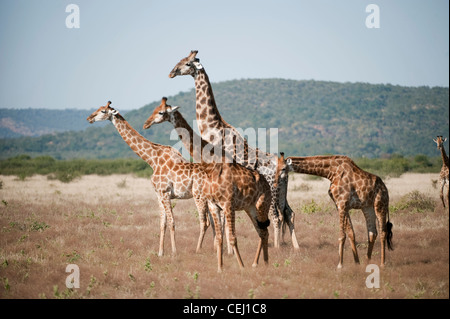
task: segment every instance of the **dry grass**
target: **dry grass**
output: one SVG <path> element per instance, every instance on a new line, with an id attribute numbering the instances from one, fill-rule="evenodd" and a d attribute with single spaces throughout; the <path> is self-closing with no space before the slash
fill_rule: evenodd
<path id="1" fill-rule="evenodd" d="M 177 256 L 170 256 L 170 238 L 166 235 L 165 256 L 157 257 L 159 234 L 159 210 L 155 195 L 147 179 L 119 175 L 106 177 L 86 176 L 67 184 L 37 176 L 21 181 L 9 176 L 1 176 L 0 203 L 0 298 L 276 298 L 449 298 L 449 213 L 443 207 L 432 184 L 435 174 L 406 174 L 399 178 L 386 180 L 391 199 L 395 251 L 387 251 L 387 266 L 381 270 L 380 288 L 367 288 L 364 256 L 367 248 L 365 222 L 362 213 L 355 211 L 351 214 L 358 242 L 361 265 L 354 265 L 350 247 L 346 242 L 343 270 L 337 272 L 338 224 L 336 212 L 327 194 L 328 184 L 327 180 L 312 180 L 305 176 L 297 175 L 290 176 L 289 201 L 296 214 L 296 228 L 300 249 L 295 252 L 289 242 L 278 250 L 270 246 L 268 267 L 261 264 L 253 270 L 251 263 L 257 244 L 257 235 L 244 212 L 237 212 L 237 233 L 239 246 L 246 268 L 240 271 L 234 256 L 224 256 L 224 272 L 218 275 L 211 230 L 207 232 L 202 251 L 196 255 L 195 250 L 199 228 L 194 200 L 178 200 L 174 209 L 176 222 Z M 65 271 L 67 264 L 77 264 L 80 269 L 80 289 L 66 289 L 65 280 L 68 275 Z M 415 192 L 418 201 L 429 203 L 423 208 L 408 206 L 410 194 Z M 379 241 L 376 241 L 372 263 L 379 263 Z"/>

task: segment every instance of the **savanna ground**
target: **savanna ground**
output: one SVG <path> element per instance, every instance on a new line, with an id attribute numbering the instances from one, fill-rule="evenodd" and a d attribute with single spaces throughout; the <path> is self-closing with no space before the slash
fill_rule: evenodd
<path id="1" fill-rule="evenodd" d="M 14 176 L 0 176 L 0 298 L 249 298 L 290 299 L 307 298 L 449 298 L 449 212 L 441 204 L 436 187 L 437 174 L 408 174 L 396 178 L 384 178 L 390 193 L 390 218 L 394 225 L 393 232 L 394 251 L 387 251 L 387 266 L 380 271 L 380 288 L 367 288 L 366 260 L 367 238 L 363 214 L 359 211 L 351 211 L 351 217 L 355 230 L 361 264 L 354 264 L 349 242 L 345 244 L 344 268 L 338 271 L 338 215 L 327 193 L 329 181 L 302 175 L 290 175 L 288 200 L 296 213 L 295 225 L 300 249 L 296 252 L 292 247 L 289 236 L 285 236 L 286 242 L 279 250 L 272 247 L 273 238 L 269 239 L 269 263 L 266 267 L 262 262 L 254 269 L 251 264 L 257 245 L 257 234 L 244 212 L 237 212 L 237 232 L 239 248 L 246 267 L 241 272 L 234 256 L 224 255 L 224 271 L 219 274 L 212 239 L 212 232 L 209 228 L 201 252 L 195 253 L 199 229 L 196 209 L 193 200 L 175 200 L 177 255 L 171 256 L 170 239 L 166 233 L 165 256 L 157 257 L 159 241 L 159 207 L 153 190 L 148 179 L 125 175 L 100 176 L 87 175 L 66 184 L 39 174 L 22 180 Z M 77 264 L 80 270 L 80 288 L 66 288 L 66 266 L 70 264 Z M 380 244 L 377 238 L 371 263 L 380 264 Z M 273 229 L 271 225 L 269 229 L 272 237 Z"/>

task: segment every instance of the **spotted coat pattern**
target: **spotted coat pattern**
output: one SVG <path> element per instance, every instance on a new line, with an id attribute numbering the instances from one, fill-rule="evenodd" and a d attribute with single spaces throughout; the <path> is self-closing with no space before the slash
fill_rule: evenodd
<path id="1" fill-rule="evenodd" d="M 359 262 L 354 232 L 349 213 L 349 209 L 362 209 L 366 222 L 369 243 L 367 254 L 368 259 L 371 258 L 373 246 L 378 233 L 377 234 L 376 220 L 380 226 L 381 256 L 381 265 L 385 265 L 385 245 L 387 240 L 388 249 L 392 249 L 391 243 L 392 231 L 392 225 L 389 221 L 389 196 L 387 187 L 379 177 L 363 170 L 356 165 L 351 159 L 346 156 L 313 156 L 309 157 L 288 157 L 286 160 L 285 169 L 298 173 L 310 174 L 323 177 L 329 179 L 331 183 L 328 193 L 335 204 L 339 214 L 340 235 L 339 240 L 339 261 L 338 268 L 342 268 L 343 258 L 343 248 L 347 234 L 350 239 L 355 262 Z M 284 164 L 280 163 L 280 167 Z"/>
<path id="2" fill-rule="evenodd" d="M 187 57 L 178 62 L 169 74 L 170 79 L 182 75 L 191 75 L 194 79 L 196 94 L 196 115 L 197 121 L 202 138 L 213 145 L 219 144 L 225 151 L 226 156 L 236 162 L 250 169 L 257 170 L 266 180 L 270 186 L 272 194 L 273 206 L 271 218 L 273 223 L 274 231 L 274 246 L 279 248 L 280 236 L 280 227 L 285 221 L 289 227 L 294 248 L 299 248 L 295 233 L 294 219 L 295 215 L 293 211 L 289 206 L 286 199 L 288 182 L 287 176 L 280 180 L 275 188 L 275 177 L 277 161 L 277 155 L 268 153 L 250 147 L 247 142 L 234 127 L 225 121 L 220 114 L 216 104 L 212 88 L 208 75 L 196 56 L 198 51 L 193 50 Z M 235 151 L 240 149 L 240 153 Z"/>
<path id="3" fill-rule="evenodd" d="M 168 221 L 171 235 L 172 252 L 176 254 L 175 237 L 175 227 L 171 203 L 171 199 L 177 198 L 184 199 L 193 197 L 199 213 L 201 229 L 197 250 L 202 243 L 206 223 L 207 209 L 210 208 L 215 222 L 218 218 L 219 210 L 223 210 L 227 219 L 230 223 L 231 238 L 235 244 L 233 247 L 240 265 L 243 266 L 236 243 L 234 228 L 234 208 L 246 210 L 255 227 L 260 239 L 254 262 L 256 266 L 261 249 L 264 253 L 264 261 L 268 263 L 268 254 L 267 243 L 268 239 L 267 224 L 271 199 L 270 191 L 264 179 L 257 174 L 236 164 L 194 163 L 187 162 L 178 151 L 171 147 L 150 142 L 132 128 L 128 122 L 114 109 L 110 107 L 111 101 L 105 106 L 101 107 L 86 119 L 91 123 L 108 120 L 112 122 L 121 136 L 134 152 L 147 162 L 153 169 L 151 182 L 157 194 L 160 205 L 160 225 L 161 229 L 160 238 L 159 256 L 163 255 L 165 229 Z M 216 222 L 216 239 L 218 250 L 218 266 L 220 272 L 222 268 L 221 249 L 221 239 L 220 224 Z"/>
<path id="4" fill-rule="evenodd" d="M 446 198 L 448 204 L 449 198 L 449 159 L 445 151 L 444 144 L 444 142 L 448 139 L 441 136 L 437 136 L 437 138 L 433 139 L 441 153 L 443 164 L 440 172 L 439 179 L 440 189 L 439 187 L 440 196 L 443 206 L 446 207 L 445 203 L 445 199 Z M 447 188 L 446 197 L 445 196 L 444 198 L 444 191 L 445 187 Z"/>

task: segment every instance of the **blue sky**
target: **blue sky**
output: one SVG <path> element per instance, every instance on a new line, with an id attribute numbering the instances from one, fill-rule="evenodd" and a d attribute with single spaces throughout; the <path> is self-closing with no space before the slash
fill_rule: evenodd
<path id="1" fill-rule="evenodd" d="M 192 89 L 194 85 L 192 77 L 168 78 L 168 74 L 175 64 L 193 49 L 199 50 L 198 55 L 212 82 L 250 78 L 277 78 L 350 82 L 386 83 L 409 86 L 449 86 L 449 0 L 340 0 L 219 1 L 187 0 L 182 1 L 48 0 L 0 0 L 0 108 L 47 108 L 60 109 L 71 108 L 86 109 L 103 105 L 110 99 L 119 110 L 135 109 L 161 98 Z M 66 28 L 66 6 L 72 3 L 78 5 L 80 12 L 80 28 Z M 377 4 L 380 10 L 380 28 L 366 28 L 366 5 Z"/>

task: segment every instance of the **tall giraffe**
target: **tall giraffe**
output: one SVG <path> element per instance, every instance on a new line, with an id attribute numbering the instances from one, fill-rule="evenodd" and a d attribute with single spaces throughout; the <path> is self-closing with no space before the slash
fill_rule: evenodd
<path id="1" fill-rule="evenodd" d="M 234 127 L 225 121 L 220 114 L 216 104 L 212 88 L 207 74 L 204 68 L 196 57 L 198 51 L 194 50 L 188 56 L 177 63 L 170 73 L 168 77 L 173 78 L 177 76 L 190 75 L 194 78 L 196 93 L 196 117 L 200 133 L 203 139 L 214 145 L 220 145 L 225 151 L 226 160 L 230 159 L 250 169 L 256 170 L 265 177 L 271 188 L 274 207 L 279 208 L 271 210 L 275 212 L 272 218 L 274 229 L 274 246 L 279 248 L 280 238 L 280 225 L 285 222 L 289 225 L 293 247 L 297 249 L 299 248 L 295 233 L 294 219 L 295 214 L 286 201 L 288 177 L 286 175 L 278 184 L 278 190 L 274 186 L 274 182 L 276 171 L 277 159 L 276 155 L 261 151 L 257 148 L 253 149 Z"/>
<path id="2" fill-rule="evenodd" d="M 278 167 L 286 172 L 290 170 L 299 173 L 309 174 L 323 177 L 329 179 L 331 182 L 328 194 L 334 202 L 338 211 L 339 215 L 340 234 L 339 239 L 339 259 L 338 268 L 342 268 L 343 258 L 343 251 L 346 235 L 350 238 L 351 245 L 355 262 L 359 263 L 354 232 L 349 213 L 349 209 L 361 209 L 365 217 L 369 243 L 366 257 L 370 260 L 373 248 L 377 235 L 376 220 L 381 230 L 380 240 L 381 242 L 381 265 L 384 266 L 385 262 L 385 249 L 386 241 L 389 250 L 393 250 L 392 243 L 392 224 L 389 220 L 389 198 L 388 189 L 380 178 L 359 168 L 351 159 L 346 156 L 311 156 L 309 157 L 288 157 L 285 161 L 283 157 L 280 158 Z"/>
<path id="3" fill-rule="evenodd" d="M 199 213 L 201 224 L 206 222 L 206 206 L 210 208 L 215 222 L 218 263 L 218 270 L 222 271 L 222 243 L 220 227 L 219 210 L 223 210 L 228 223 L 230 240 L 240 267 L 244 266 L 238 250 L 234 224 L 234 210 L 245 210 L 252 221 L 260 238 L 253 265 L 257 265 L 261 250 L 263 250 L 265 264 L 268 262 L 268 229 L 269 221 L 268 216 L 272 201 L 270 188 L 264 179 L 256 172 L 248 170 L 237 164 L 195 163 L 188 163 L 178 151 L 169 146 L 165 146 L 150 142 L 131 127 L 118 111 L 110 107 L 110 100 L 106 106 L 101 107 L 86 119 L 91 123 L 108 120 L 113 123 L 121 136 L 134 152 L 147 162 L 154 170 L 151 181 L 158 197 L 161 209 L 160 218 L 161 230 L 159 256 L 163 256 L 164 239 L 167 217 L 171 233 L 172 253 L 176 253 L 175 240 L 175 229 L 173 215 L 170 200 L 174 198 L 184 199 L 194 197 Z M 200 233 L 199 244 L 203 238 Z"/>
<path id="4" fill-rule="evenodd" d="M 443 138 L 443 136 L 437 136 L 437 138 L 432 140 L 437 144 L 437 147 L 441 152 L 443 163 L 440 173 L 439 177 L 440 187 L 440 197 L 444 207 L 445 209 L 444 188 L 447 187 L 447 192 L 446 197 L 448 202 L 449 198 L 449 188 L 450 190 L 449 183 L 449 159 L 445 151 L 444 145 L 443 145 L 447 138 Z"/>

